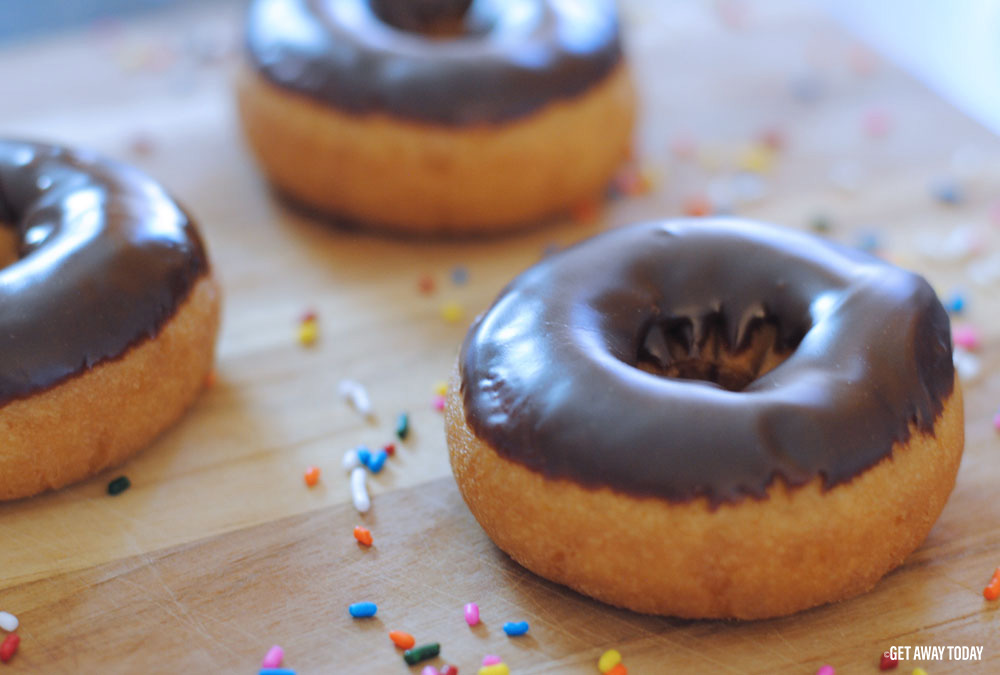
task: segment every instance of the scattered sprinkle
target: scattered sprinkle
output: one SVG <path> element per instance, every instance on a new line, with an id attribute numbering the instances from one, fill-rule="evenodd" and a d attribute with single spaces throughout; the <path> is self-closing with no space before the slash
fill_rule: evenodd
<path id="1" fill-rule="evenodd" d="M 374 602 L 364 602 L 352 603 L 349 607 L 349 612 L 352 617 L 357 618 L 369 618 L 375 616 L 377 612 L 377 606 Z"/>
<path id="2" fill-rule="evenodd" d="M 980 332 L 974 327 L 970 325 L 961 325 L 953 328 L 953 340 L 956 345 L 969 351 L 977 351 L 981 348 L 982 341 Z"/>
<path id="3" fill-rule="evenodd" d="M 1000 432 L 1000 410 L 993 416 L 993 426 L 996 432 Z"/>
<path id="4" fill-rule="evenodd" d="M 206 375 L 203 384 L 206 389 L 211 389 L 216 385 L 217 381 L 217 373 L 215 369 L 211 369 Z"/>
<path id="5" fill-rule="evenodd" d="M 19 625 L 19 619 L 14 615 L 5 611 L 0 611 L 0 630 L 10 633 L 16 631 Z"/>
<path id="6" fill-rule="evenodd" d="M 570 210 L 571 219 L 578 223 L 586 224 L 596 222 L 600 214 L 600 202 L 595 199 L 588 199 L 578 203 Z"/>
<path id="7" fill-rule="evenodd" d="M 468 270 L 463 266 L 456 266 L 451 271 L 451 276 L 452 282 L 456 285 L 463 285 L 468 282 L 469 276 Z"/>
<path id="8" fill-rule="evenodd" d="M 319 332 L 317 318 L 315 312 L 309 311 L 304 314 L 299 321 L 298 332 L 298 339 L 300 344 L 304 346 L 311 346 L 315 344 L 318 338 Z"/>
<path id="9" fill-rule="evenodd" d="M 349 472 L 361 465 L 361 461 L 357 449 L 351 449 L 345 451 L 342 460 L 342 465 L 345 470 Z"/>
<path id="10" fill-rule="evenodd" d="M 778 152 L 784 149 L 786 142 L 785 134 L 780 130 L 772 127 L 773 128 L 767 128 L 761 131 L 758 138 L 758 142 L 769 149 L 773 152 Z"/>
<path id="11" fill-rule="evenodd" d="M 794 99 L 802 103 L 813 103 L 820 99 L 824 93 L 824 84 L 821 78 L 814 72 L 807 72 L 792 78 L 789 82 L 789 91 Z"/>
<path id="12" fill-rule="evenodd" d="M 994 572 L 989 584 L 983 589 L 983 596 L 988 600 L 993 601 L 1000 597 L 1000 566 Z"/>
<path id="13" fill-rule="evenodd" d="M 447 392 L 448 388 L 448 384 L 445 380 L 441 380 L 436 382 L 433 390 L 435 394 L 441 396 L 445 396 Z"/>
<path id="14" fill-rule="evenodd" d="M 517 622 L 507 622 L 503 624 L 503 631 L 510 637 L 515 637 L 525 635 L 529 630 L 529 625 L 527 621 L 521 621 Z"/>
<path id="15" fill-rule="evenodd" d="M 631 163 L 621 169 L 616 175 L 612 184 L 612 189 L 614 193 L 630 197 L 641 196 L 649 193 L 653 187 L 653 183 L 652 172 L 648 169 L 641 170 Z"/>
<path id="16" fill-rule="evenodd" d="M 478 675 L 509 675 L 510 671 L 508 666 L 504 663 L 502 663 L 479 667 Z"/>
<path id="17" fill-rule="evenodd" d="M 816 675 L 835 675 L 835 669 L 830 665 L 823 665 L 816 671 Z"/>
<path id="18" fill-rule="evenodd" d="M 879 668 L 881 670 L 887 670 L 894 669 L 898 666 L 899 662 L 898 658 L 893 658 L 888 651 L 881 653 Z"/>
<path id="19" fill-rule="evenodd" d="M 421 675 L 440 675 L 440 671 L 436 667 L 432 665 L 426 665 L 421 671 Z"/>
<path id="20" fill-rule="evenodd" d="M 488 654 L 482 658 L 481 665 L 486 666 L 498 664 L 503 662 L 502 658 L 497 655 Z"/>
<path id="21" fill-rule="evenodd" d="M 964 295 L 958 291 L 953 291 L 946 300 L 945 304 L 946 310 L 952 314 L 961 314 L 965 308 L 966 302 Z"/>
<path id="22" fill-rule="evenodd" d="M 430 643 L 406 650 L 403 655 L 404 661 L 409 665 L 414 665 L 422 661 L 437 657 L 440 653 L 440 643 Z"/>
<path id="23" fill-rule="evenodd" d="M 821 233 L 828 233 L 832 228 L 832 223 L 830 218 L 825 214 L 820 213 L 812 216 L 809 221 L 809 226 L 814 232 Z"/>
<path id="24" fill-rule="evenodd" d="M 112 496 L 116 496 L 131 488 L 131 481 L 127 476 L 123 475 L 111 480 L 107 486 L 107 493 Z"/>
<path id="25" fill-rule="evenodd" d="M 284 656 L 284 651 L 282 647 L 278 645 L 273 645 L 267 652 L 262 660 L 261 665 L 262 668 L 277 668 L 281 666 Z"/>
<path id="26" fill-rule="evenodd" d="M 395 454 L 396 448 L 394 443 L 386 443 L 382 449 L 386 452 L 387 456 L 392 456 Z"/>
<path id="27" fill-rule="evenodd" d="M 598 668 L 601 673 L 606 674 L 614 667 L 621 663 L 622 657 L 619 651 L 614 649 L 609 649 L 602 654 L 598 661 Z"/>
<path id="28" fill-rule="evenodd" d="M 619 663 L 610 669 L 605 675 L 627 675 L 628 672 L 627 669 L 623 663 Z"/>
<path id="29" fill-rule="evenodd" d="M 371 532 L 367 528 L 360 526 L 355 526 L 353 530 L 353 536 L 359 543 L 367 547 L 373 546 L 373 538 Z"/>
<path id="30" fill-rule="evenodd" d="M 434 409 L 440 412 L 444 410 L 446 401 L 445 396 L 441 395 L 435 395 L 432 400 L 432 405 Z"/>
<path id="31" fill-rule="evenodd" d="M 708 199 L 702 195 L 698 195 L 687 198 L 684 202 L 683 207 L 685 215 L 693 217 L 702 217 L 711 214 L 712 210 L 712 206 Z"/>
<path id="32" fill-rule="evenodd" d="M 879 108 L 871 108 L 865 112 L 862 118 L 862 127 L 865 134 L 872 138 L 880 138 L 886 136 L 891 130 L 893 121 L 891 116 L 885 109 Z"/>
<path id="33" fill-rule="evenodd" d="M 314 487 L 318 483 L 320 476 L 320 469 L 315 466 L 309 466 L 305 471 L 303 476 L 305 484 L 309 487 Z"/>
<path id="34" fill-rule="evenodd" d="M 978 378 L 981 372 L 981 362 L 978 357 L 961 347 L 956 345 L 953 351 L 953 360 L 955 368 L 961 379 L 971 382 Z"/>
<path id="35" fill-rule="evenodd" d="M 449 665 L 445 666 L 439 671 L 440 675 L 458 675 L 459 672 L 457 666 L 449 664 Z"/>
<path id="36" fill-rule="evenodd" d="M 911 673 L 911 675 L 928 675 L 927 671 L 920 667 L 916 667 Z"/>
<path id="37" fill-rule="evenodd" d="M 296 672 L 294 670 L 285 668 L 263 668 L 258 671 L 258 675 L 296 675 Z"/>
<path id="38" fill-rule="evenodd" d="M 435 289 L 435 283 L 433 278 L 428 275 L 423 275 L 418 280 L 417 284 L 419 292 L 426 295 L 433 293 Z"/>
<path id="39" fill-rule="evenodd" d="M 773 162 L 774 158 L 772 150 L 766 146 L 759 144 L 755 144 L 742 151 L 739 157 L 739 167 L 745 170 L 756 173 L 763 173 L 769 171 L 773 166 Z"/>
<path id="40" fill-rule="evenodd" d="M 366 478 L 367 472 L 365 468 L 361 467 L 356 467 L 351 471 L 350 481 L 351 495 L 353 504 L 357 511 L 362 514 L 367 513 L 370 508 L 371 503 L 366 484 Z"/>
<path id="41" fill-rule="evenodd" d="M 371 461 L 372 454 L 370 450 L 365 446 L 359 446 L 356 450 L 359 462 L 362 466 L 368 467 Z"/>
<path id="42" fill-rule="evenodd" d="M 129 151 L 133 156 L 142 158 L 151 156 L 156 151 L 156 143 L 151 135 L 144 133 L 137 133 L 130 138 L 128 142 L 128 147 Z"/>
<path id="43" fill-rule="evenodd" d="M 449 301 L 442 305 L 440 309 L 441 317 L 446 321 L 452 323 L 460 322 L 464 315 L 464 309 L 460 304 L 454 301 Z"/>
<path id="44" fill-rule="evenodd" d="M 13 657 L 17 650 L 20 642 L 20 637 L 15 633 L 9 633 L 0 646 L 0 662 L 6 663 Z"/>
<path id="45" fill-rule="evenodd" d="M 388 452 L 384 449 L 379 449 L 372 454 L 370 459 L 367 463 L 369 470 L 374 474 L 380 473 L 382 469 L 383 469 L 388 457 Z"/>
<path id="46" fill-rule="evenodd" d="M 409 416 L 407 412 L 401 412 L 397 418 L 396 430 L 395 431 L 397 437 L 401 440 L 405 440 L 409 434 L 410 427 L 409 424 Z"/>
<path id="47" fill-rule="evenodd" d="M 934 181 L 930 186 L 929 190 L 932 197 L 940 203 L 948 205 L 958 205 L 963 199 L 963 194 L 961 188 L 955 180 L 950 178 L 941 178 Z"/>
<path id="48" fill-rule="evenodd" d="M 872 231 L 859 232 L 857 236 L 857 248 L 869 253 L 874 253 L 881 249 L 881 243 L 879 233 Z"/>
<path id="49" fill-rule="evenodd" d="M 415 644 L 415 640 L 412 635 L 403 631 L 394 630 L 389 632 L 389 637 L 396 647 L 404 650 L 412 648 Z"/>
<path id="50" fill-rule="evenodd" d="M 348 379 L 342 379 L 338 385 L 338 389 L 340 396 L 348 402 L 360 414 L 365 417 L 369 417 L 372 413 L 372 408 L 369 396 L 363 385 L 356 381 Z"/>
<path id="51" fill-rule="evenodd" d="M 469 626 L 474 626 L 480 623 L 480 611 L 477 603 L 467 603 L 464 607 L 464 616 L 465 620 Z"/>

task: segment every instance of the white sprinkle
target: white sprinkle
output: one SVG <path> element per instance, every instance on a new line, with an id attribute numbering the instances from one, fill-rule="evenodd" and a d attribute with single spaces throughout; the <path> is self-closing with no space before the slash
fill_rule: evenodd
<path id="1" fill-rule="evenodd" d="M 339 384 L 339 390 L 340 396 L 349 402 L 355 409 L 360 414 L 365 417 L 369 417 L 372 413 L 372 409 L 370 399 L 366 390 L 359 382 L 348 379 L 342 379 Z"/>
<path id="2" fill-rule="evenodd" d="M 953 353 L 953 359 L 954 365 L 961 379 L 967 382 L 972 382 L 978 377 L 981 371 L 981 363 L 980 359 L 963 348 L 955 347 Z"/>
<path id="3" fill-rule="evenodd" d="M 366 513 L 370 508 L 371 504 L 366 485 L 367 470 L 363 467 L 357 467 L 352 470 L 350 478 L 351 493 L 353 504 L 359 513 Z"/>
<path id="4" fill-rule="evenodd" d="M 357 450 L 352 448 L 346 451 L 345 452 L 342 459 L 342 465 L 345 471 L 351 472 L 361 464 Z"/>
<path id="5" fill-rule="evenodd" d="M 19 625 L 19 619 L 14 615 L 5 611 L 0 611 L 0 629 L 1 629 L 7 632 L 15 632 Z"/>

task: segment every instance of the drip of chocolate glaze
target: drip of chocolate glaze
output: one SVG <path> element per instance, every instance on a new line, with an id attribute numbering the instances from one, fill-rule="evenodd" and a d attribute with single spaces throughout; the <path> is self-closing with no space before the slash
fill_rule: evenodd
<path id="1" fill-rule="evenodd" d="M 848 481 L 891 454 L 894 443 L 905 443 L 912 433 L 930 433 L 955 383 L 948 315 L 925 279 L 867 255 L 808 235 L 745 221 L 698 219 L 644 224 L 608 232 L 547 259 L 516 278 L 469 331 L 459 358 L 466 421 L 477 436 L 502 455 L 548 477 L 566 479 L 588 487 L 607 487 L 623 493 L 683 502 L 704 496 L 712 505 L 764 497 L 776 476 L 795 487 L 821 477 L 826 489 Z M 765 324 L 774 327 L 774 350 L 786 360 L 750 382 L 726 383 L 665 377 L 641 369 L 643 360 L 669 364 L 668 340 L 655 337 L 656 332 L 695 350 L 714 335 L 733 353 L 748 349 L 755 332 Z"/>
<path id="2" fill-rule="evenodd" d="M 339 0 L 254 0 L 248 13 L 246 40 L 249 58 L 254 68 L 271 83 L 357 115 L 376 112 L 427 123 L 454 126 L 501 123 L 531 114 L 552 101 L 580 95 L 609 75 L 622 59 L 617 12 L 613 0 L 584 0 L 570 4 L 550 0 Z M 458 34 L 434 37 L 424 33 L 439 22 L 454 23 Z"/>
<path id="3" fill-rule="evenodd" d="M 191 219 L 158 185 L 138 171 L 89 154 L 41 144 L 0 139 L 0 221 L 17 230 L 18 260 L 0 270 L 0 405 L 43 391 L 104 361 L 122 356 L 131 346 L 156 335 L 188 296 L 196 281 L 208 272 L 209 266 L 202 243 Z"/>

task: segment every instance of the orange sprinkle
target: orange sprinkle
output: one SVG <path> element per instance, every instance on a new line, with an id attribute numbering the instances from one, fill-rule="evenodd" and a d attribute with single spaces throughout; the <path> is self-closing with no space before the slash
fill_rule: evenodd
<path id="1" fill-rule="evenodd" d="M 370 530 L 361 526 L 356 526 L 353 531 L 353 535 L 358 542 L 365 546 L 371 546 L 373 542 L 373 538 Z"/>
<path id="2" fill-rule="evenodd" d="M 320 476 L 320 469 L 315 466 L 309 466 L 304 473 L 304 481 L 307 486 L 312 487 L 316 485 Z"/>
<path id="3" fill-rule="evenodd" d="M 415 644 L 415 638 L 411 635 L 403 631 L 390 631 L 388 635 L 397 648 L 404 649 L 411 649 Z"/>
<path id="4" fill-rule="evenodd" d="M 983 594 L 986 599 L 992 601 L 1000 598 L 1000 566 L 994 572 L 990 582 L 983 591 Z"/>
<path id="5" fill-rule="evenodd" d="M 204 387 L 209 389 L 215 386 L 217 380 L 217 376 L 216 371 L 213 369 L 206 374 L 204 381 Z"/>
<path id="6" fill-rule="evenodd" d="M 428 275 L 422 275 L 418 281 L 418 290 L 423 294 L 430 294 L 434 292 L 435 288 L 435 283 L 433 278 Z"/>
<path id="7" fill-rule="evenodd" d="M 684 213 L 689 216 L 696 217 L 701 217 L 709 215 L 713 211 L 710 203 L 704 196 L 695 196 L 686 200 L 684 204 Z"/>
<path id="8" fill-rule="evenodd" d="M 580 202 L 572 208 L 571 215 L 573 220 L 580 223 L 590 223 L 594 222 L 598 219 L 600 211 L 600 203 L 594 199 L 589 199 Z"/>
<path id="9" fill-rule="evenodd" d="M 628 672 L 627 669 L 623 663 L 619 663 L 606 672 L 605 675 L 627 675 Z"/>

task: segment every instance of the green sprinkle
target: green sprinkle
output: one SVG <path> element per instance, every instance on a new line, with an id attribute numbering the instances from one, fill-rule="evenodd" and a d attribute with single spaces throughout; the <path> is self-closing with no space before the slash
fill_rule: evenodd
<path id="1" fill-rule="evenodd" d="M 109 483 L 107 487 L 107 493 L 112 496 L 115 496 L 125 491 L 131 487 L 131 482 L 127 476 L 122 475 L 116 478 Z"/>
<path id="2" fill-rule="evenodd" d="M 440 643 L 430 643 L 406 650 L 403 654 L 404 661 L 409 665 L 414 665 L 422 661 L 433 658 L 438 656 L 440 652 Z"/>
<path id="3" fill-rule="evenodd" d="M 396 433 L 397 437 L 401 440 L 405 440 L 409 433 L 409 420 L 408 413 L 402 411 L 397 418 Z"/>

